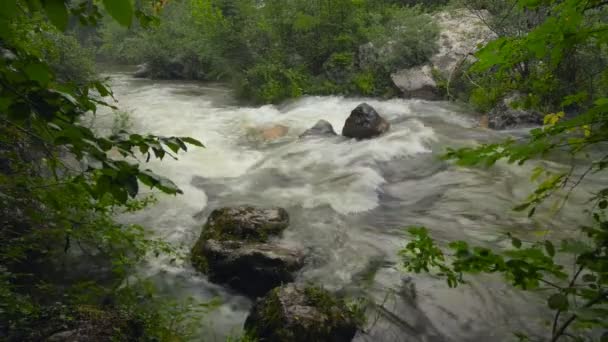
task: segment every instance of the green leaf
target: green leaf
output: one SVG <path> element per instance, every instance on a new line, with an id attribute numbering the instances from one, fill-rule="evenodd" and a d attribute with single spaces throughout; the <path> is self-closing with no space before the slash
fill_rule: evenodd
<path id="1" fill-rule="evenodd" d="M 548 255 L 552 257 L 555 255 L 555 248 L 552 242 L 547 240 L 544 243 L 545 249 Z"/>
<path id="2" fill-rule="evenodd" d="M 139 190 L 138 185 L 138 181 L 136 176 L 133 175 L 126 179 L 125 186 L 127 191 L 130 197 L 134 198 L 137 194 Z"/>
<path id="3" fill-rule="evenodd" d="M 602 209 L 606 209 L 608 206 L 608 202 L 607 200 L 603 200 L 599 202 L 599 208 Z"/>
<path id="4" fill-rule="evenodd" d="M 522 244 L 521 240 L 517 238 L 513 237 L 511 238 L 512 244 L 515 248 L 521 248 Z"/>
<path id="5" fill-rule="evenodd" d="M 42 63 L 32 63 L 25 66 L 24 71 L 30 80 L 36 81 L 38 83 L 43 87 L 47 85 L 50 81 L 51 77 L 51 73 L 49 68 L 46 64 Z"/>
<path id="6" fill-rule="evenodd" d="M 57 27 L 60 31 L 64 31 L 67 27 L 69 18 L 67 8 L 64 0 L 46 0 L 44 3 L 44 9 L 49 19 L 53 25 Z"/>
<path id="7" fill-rule="evenodd" d="M 18 9 L 16 0 L 4 0 L 0 1 L 0 17 L 3 18 L 11 18 L 16 14 Z"/>
<path id="8" fill-rule="evenodd" d="M 201 147 L 205 147 L 199 140 L 189 137 L 184 137 L 180 138 L 183 142 L 196 146 Z"/>
<path id="9" fill-rule="evenodd" d="M 105 8 L 110 15 L 120 24 L 127 27 L 131 27 L 133 16 L 133 8 L 130 0 L 103 0 Z"/>
<path id="10" fill-rule="evenodd" d="M 568 309 L 569 305 L 568 300 L 566 296 L 560 293 L 556 293 L 558 294 L 554 294 L 548 298 L 548 305 L 550 309 L 564 311 Z"/>

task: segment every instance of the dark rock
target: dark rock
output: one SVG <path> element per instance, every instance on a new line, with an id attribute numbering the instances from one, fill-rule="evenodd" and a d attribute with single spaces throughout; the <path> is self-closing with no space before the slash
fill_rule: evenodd
<path id="1" fill-rule="evenodd" d="M 337 135 L 333 128 L 333 126 L 328 121 L 324 120 L 319 120 L 315 125 L 301 134 L 300 137 L 301 138 L 308 136 L 335 136 Z"/>
<path id="2" fill-rule="evenodd" d="M 137 69 L 133 75 L 133 77 L 138 78 L 146 78 L 150 76 L 150 67 L 148 63 L 146 63 L 138 65 Z"/>
<path id="3" fill-rule="evenodd" d="M 216 209 L 210 215 L 199 239 L 192 250 L 191 257 L 194 267 L 200 271 L 208 275 L 211 281 L 228 285 L 233 288 L 253 297 L 264 295 L 267 291 L 282 284 L 293 281 L 292 273 L 303 267 L 303 256 L 299 251 L 287 249 L 268 242 L 269 238 L 280 234 L 289 225 L 289 217 L 285 209 L 279 208 L 264 209 L 246 206 L 242 207 Z"/>
<path id="4" fill-rule="evenodd" d="M 282 208 L 258 208 L 250 206 L 244 206 L 242 207 L 227 207 L 214 210 L 210 215 L 205 226 L 201 237 L 205 239 L 226 240 L 240 240 L 266 242 L 269 236 L 278 235 L 289 226 L 289 216 L 286 210 Z"/>
<path id="5" fill-rule="evenodd" d="M 253 337 L 263 341 L 274 342 L 307 342 L 311 341 L 320 342 L 344 342 L 351 341 L 357 332 L 358 326 L 357 320 L 353 312 L 348 309 L 342 300 L 336 298 L 326 291 L 317 287 L 300 287 L 293 284 L 289 284 L 275 289 L 256 302 L 245 322 L 245 330 Z"/>
<path id="6" fill-rule="evenodd" d="M 366 103 L 363 103 L 356 107 L 346 121 L 342 131 L 342 135 L 347 137 L 359 139 L 369 139 L 380 135 L 388 131 L 390 127 L 389 123 L 377 113 L 375 109 Z"/>
<path id="7" fill-rule="evenodd" d="M 252 243 L 237 241 L 227 241 L 207 240 L 202 246 L 200 253 L 206 260 L 207 275 L 211 281 L 227 285 L 249 296 L 256 297 L 262 296 L 275 287 L 294 281 L 293 273 L 303 267 L 303 255 L 298 251 L 288 249 L 267 243 Z"/>
<path id="8" fill-rule="evenodd" d="M 535 111 L 514 108 L 514 102 L 518 101 L 522 96 L 518 94 L 513 94 L 507 97 L 506 97 L 494 108 L 488 113 L 488 128 L 499 130 L 526 127 L 538 126 L 543 124 L 543 115 Z"/>

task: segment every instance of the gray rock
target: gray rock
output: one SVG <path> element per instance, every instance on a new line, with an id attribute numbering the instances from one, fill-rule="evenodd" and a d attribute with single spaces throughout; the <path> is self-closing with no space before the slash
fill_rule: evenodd
<path id="1" fill-rule="evenodd" d="M 488 127 L 492 129 L 499 130 L 527 127 L 538 126 L 543 124 L 543 115 L 538 112 L 530 110 L 518 109 L 513 107 L 514 103 L 523 97 L 519 94 L 515 93 L 506 97 L 495 107 L 488 113 Z"/>
<path id="2" fill-rule="evenodd" d="M 396 71 L 391 76 L 394 85 L 400 89 L 406 97 L 413 97 L 433 100 L 439 98 L 437 86 L 432 70 L 436 70 L 438 76 L 445 80 L 451 79 L 456 69 L 467 59 L 474 59 L 473 55 L 483 43 L 490 41 L 497 36 L 484 23 L 480 16 L 489 18 L 489 14 L 486 10 L 475 14 L 467 10 L 437 12 L 432 18 L 437 22 L 440 32 L 437 43 L 439 47 L 438 52 L 432 56 L 426 65 Z"/>
<path id="3" fill-rule="evenodd" d="M 303 254 L 296 250 L 292 250 L 268 243 L 252 243 L 237 241 L 224 241 L 208 240 L 203 244 L 201 252 L 207 262 L 207 274 L 210 280 L 217 283 L 225 284 L 251 297 L 260 297 L 275 287 L 294 281 L 293 273 L 303 267 Z"/>
<path id="4" fill-rule="evenodd" d="M 416 67 L 409 69 L 404 69 L 390 75 L 394 84 L 397 85 L 405 97 L 410 98 L 419 98 L 429 100 L 436 100 L 440 98 L 440 96 L 437 88 L 437 84 L 433 76 L 431 67 L 427 65 Z"/>
<path id="5" fill-rule="evenodd" d="M 342 300 L 338 299 L 323 289 L 316 287 L 301 287 L 290 284 L 273 290 L 256 302 L 245 322 L 245 330 L 253 337 L 262 341 L 279 342 L 347 342 L 352 340 L 358 329 L 358 324 L 354 315 L 346 306 Z"/>
<path id="6" fill-rule="evenodd" d="M 138 78 L 146 78 L 150 76 L 150 68 L 148 63 L 144 63 L 137 66 L 137 69 L 133 75 L 133 77 Z"/>
<path id="7" fill-rule="evenodd" d="M 337 135 L 333 128 L 333 126 L 328 121 L 324 120 L 319 120 L 315 125 L 301 134 L 300 137 L 301 138 L 309 136 L 335 136 Z"/>
<path id="8" fill-rule="evenodd" d="M 342 131 L 342 135 L 350 138 L 363 139 L 369 139 L 380 135 L 388 131 L 391 125 L 382 117 L 377 113 L 375 109 L 366 103 L 363 103 L 356 107 L 346 121 Z"/>

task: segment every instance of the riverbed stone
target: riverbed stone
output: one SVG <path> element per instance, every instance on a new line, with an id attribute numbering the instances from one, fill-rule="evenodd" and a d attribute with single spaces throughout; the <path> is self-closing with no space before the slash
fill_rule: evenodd
<path id="1" fill-rule="evenodd" d="M 334 130 L 332 124 L 325 120 L 319 120 L 314 126 L 303 132 L 300 136 L 302 138 L 310 136 L 335 136 L 338 134 Z"/>
<path id="2" fill-rule="evenodd" d="M 207 263 L 207 275 L 211 281 L 228 285 L 232 288 L 252 297 L 260 297 L 275 287 L 294 281 L 293 273 L 302 268 L 304 259 L 303 254 L 297 250 L 285 248 L 272 243 L 253 243 L 238 241 L 228 241 L 206 240 L 202 246 L 201 252 Z"/>
<path id="3" fill-rule="evenodd" d="M 293 283 L 271 290 L 267 295 L 256 302 L 245 322 L 245 329 L 249 335 L 262 341 L 277 342 L 347 342 L 352 340 L 358 329 L 358 321 L 355 314 L 347 308 L 343 300 L 337 298 L 322 288 L 313 286 L 298 286 Z"/>
<path id="4" fill-rule="evenodd" d="M 342 135 L 350 138 L 361 139 L 369 139 L 380 135 L 388 131 L 390 127 L 390 125 L 387 120 L 380 116 L 374 108 L 366 103 L 362 103 L 353 110 L 346 121 L 342 131 Z"/>

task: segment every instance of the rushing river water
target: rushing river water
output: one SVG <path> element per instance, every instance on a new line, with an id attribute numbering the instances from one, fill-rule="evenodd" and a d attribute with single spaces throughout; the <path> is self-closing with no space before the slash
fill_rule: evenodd
<path id="1" fill-rule="evenodd" d="M 563 227 L 574 227 L 580 222 L 580 209 L 574 208 L 558 215 L 540 214 L 531 219 L 509 211 L 533 189 L 528 178 L 535 163 L 521 167 L 500 164 L 489 170 L 459 168 L 437 158 L 448 147 L 499 139 L 509 134 L 522 135 L 524 131 L 499 133 L 477 128 L 474 118 L 452 104 L 414 100 L 383 100 L 333 97 L 307 97 L 278 106 L 240 107 L 228 89 L 218 85 L 203 85 L 195 83 L 136 80 L 123 73 L 110 74 L 114 92 L 121 108 L 129 112 L 133 131 L 166 135 L 191 136 L 202 141 L 207 147 L 192 149 L 176 161 L 168 159 L 150 162 L 150 168 L 172 179 L 185 193 L 181 196 L 158 196 L 159 202 L 147 210 L 123 219 L 148 226 L 154 235 L 188 251 L 197 238 L 206 217 L 213 208 L 245 204 L 285 207 L 291 216 L 291 223 L 279 243 L 300 247 L 308 254 L 307 265 L 297 276 L 297 282 L 314 282 L 334 291 L 340 291 L 350 296 L 363 296 L 376 302 L 377 309 L 369 311 L 367 332 L 357 334 L 356 341 L 500 341 L 512 339 L 512 330 L 536 330 L 544 324 L 541 298 L 515 291 L 494 276 L 471 277 L 469 285 L 450 290 L 444 280 L 428 275 L 407 274 L 400 269 L 397 252 L 407 242 L 404 227 L 424 224 L 440 242 L 461 239 L 485 246 L 498 247 L 507 245 L 503 235 L 507 230 L 529 238 L 546 227 L 567 233 Z M 141 274 L 155 280 L 167 294 L 176 298 L 221 299 L 221 306 L 201 320 L 201 337 L 211 341 L 222 341 L 227 335 L 238 335 L 252 302 L 230 290 L 208 282 L 187 263 L 161 257 L 149 260 L 141 269 Z M 298 139 L 298 135 L 321 119 L 329 120 L 338 132 L 352 109 L 364 101 L 375 107 L 392 125 L 389 133 L 374 140 L 356 141 L 342 137 Z M 271 142 L 260 140 L 252 131 L 277 124 L 289 126 L 287 136 Z M 581 203 L 586 197 L 583 191 L 572 196 L 573 203 Z M 107 116 L 99 115 L 98 126 L 108 125 Z M 561 168 L 558 163 L 542 162 L 551 168 Z"/>

